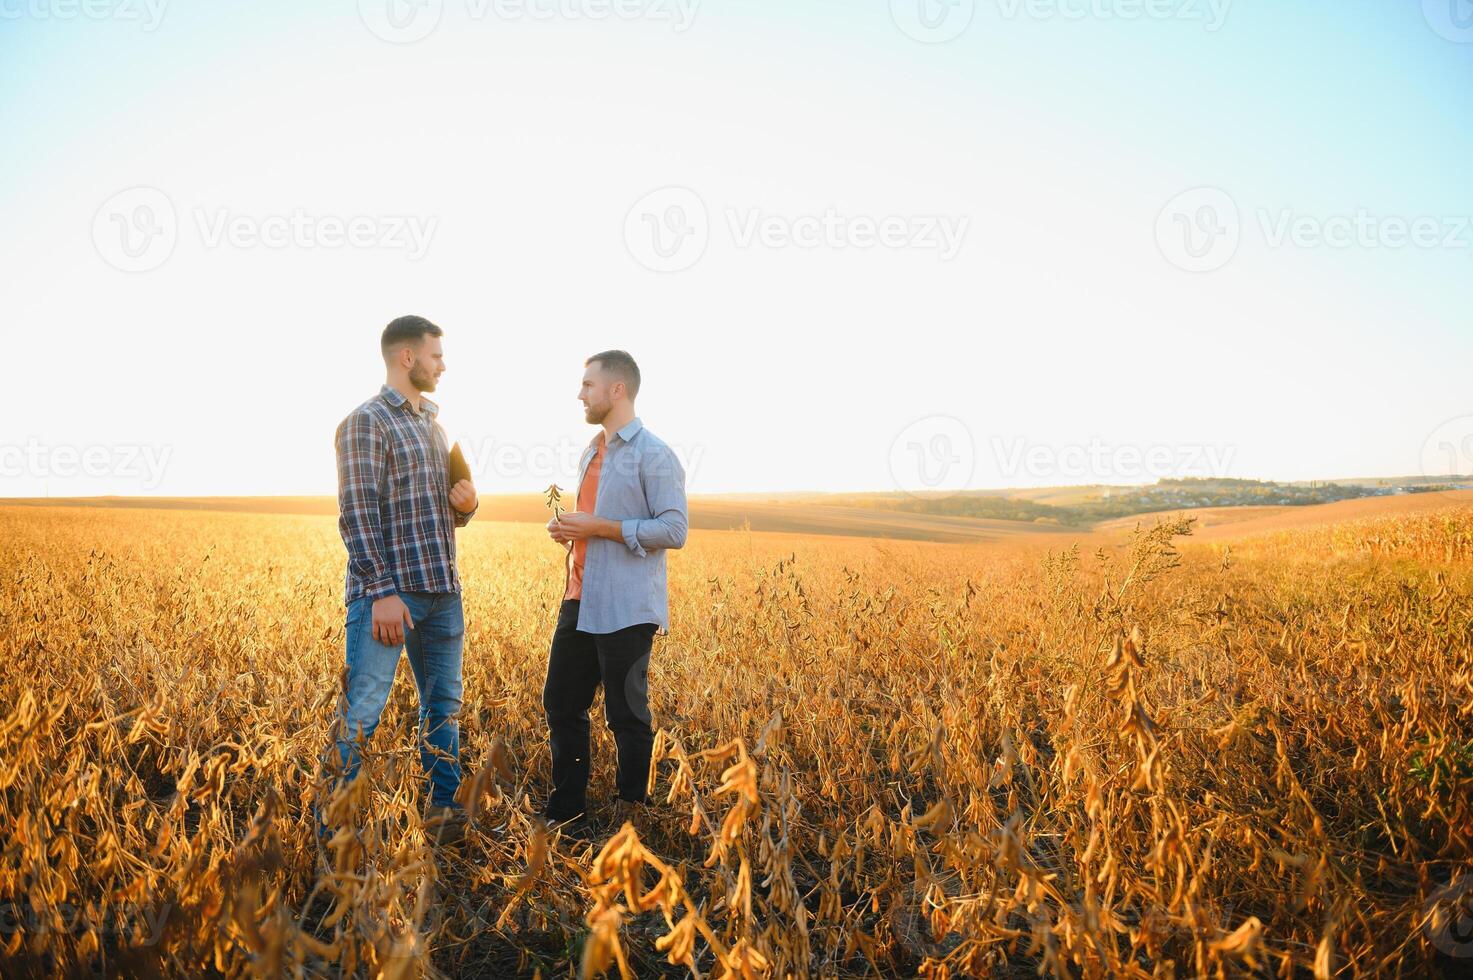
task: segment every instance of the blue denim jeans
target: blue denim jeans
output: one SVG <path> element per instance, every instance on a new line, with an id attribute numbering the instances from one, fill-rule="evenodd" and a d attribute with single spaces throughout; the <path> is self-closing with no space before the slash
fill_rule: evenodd
<path id="1" fill-rule="evenodd" d="M 361 765 L 360 735 L 366 743 L 378 725 L 393 684 L 401 650 L 406 651 L 419 695 L 419 746 L 431 804 L 450 807 L 460 783 L 458 712 L 462 705 L 462 656 L 464 624 L 460 593 L 400 592 L 416 628 L 406 631 L 404 645 L 388 646 L 374 640 L 372 628 L 372 599 L 360 598 L 348 605 L 346 631 L 347 692 L 343 728 L 336 742 L 345 781 L 355 778 Z"/>

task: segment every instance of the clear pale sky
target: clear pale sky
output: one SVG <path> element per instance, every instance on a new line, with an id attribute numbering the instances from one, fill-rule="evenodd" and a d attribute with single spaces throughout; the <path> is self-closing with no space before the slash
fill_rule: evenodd
<path id="1" fill-rule="evenodd" d="M 688 459 L 692 492 L 895 489 L 930 452 L 960 486 L 1016 486 L 1194 475 L 1188 459 L 1216 452 L 1220 475 L 1277 479 L 1419 473 L 1429 443 L 1463 446 L 1473 471 L 1473 238 L 1473 8 L 1464 0 L 1237 0 L 893 0 L 447 0 L 230 3 L 173 0 L 0 0 L 0 327 L 12 367 L 0 435 L 0 495 L 332 493 L 334 426 L 383 382 L 377 334 L 398 313 L 419 312 L 444 327 L 448 371 L 437 395 L 448 430 L 476 451 L 482 493 L 529 492 L 573 478 L 570 455 L 592 435 L 574 399 L 585 356 L 608 347 L 629 349 L 645 370 L 640 416 Z M 1236 251 L 1180 252 L 1205 200 L 1238 228 Z M 707 215 L 705 243 L 662 272 L 649 235 L 698 223 Z M 344 244 L 342 226 L 361 216 L 363 245 Z M 904 230 L 888 245 L 873 240 L 888 218 Z M 1155 450 L 1168 473 L 1130 462 Z M 315 230 L 283 233 L 292 215 Z M 1421 219 L 1424 243 L 1403 241 Z"/>

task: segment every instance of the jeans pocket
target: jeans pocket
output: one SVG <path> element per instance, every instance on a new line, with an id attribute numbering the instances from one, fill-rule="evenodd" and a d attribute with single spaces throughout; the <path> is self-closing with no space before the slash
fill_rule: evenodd
<path id="1" fill-rule="evenodd" d="M 463 636 L 465 628 L 463 601 L 461 593 L 449 593 L 446 599 L 446 615 L 447 627 L 453 636 Z"/>
<path id="2" fill-rule="evenodd" d="M 344 643 L 346 663 L 351 666 L 354 662 L 365 626 L 371 619 L 372 601 L 366 597 L 361 597 L 349 603 L 346 614 Z"/>

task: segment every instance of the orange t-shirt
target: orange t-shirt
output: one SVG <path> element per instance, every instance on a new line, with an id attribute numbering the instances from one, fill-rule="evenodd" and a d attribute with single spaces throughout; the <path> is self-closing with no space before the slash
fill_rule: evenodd
<path id="1" fill-rule="evenodd" d="M 589 464 L 579 488 L 576 506 L 579 512 L 593 515 L 596 504 L 597 491 L 604 454 L 604 438 L 601 434 L 593 457 Z M 587 539 L 573 542 L 572 552 L 564 600 L 581 599 L 583 576 L 587 550 Z"/>

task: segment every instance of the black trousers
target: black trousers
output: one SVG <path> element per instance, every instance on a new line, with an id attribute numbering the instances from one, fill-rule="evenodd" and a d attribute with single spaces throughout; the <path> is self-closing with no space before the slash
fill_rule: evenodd
<path id="1" fill-rule="evenodd" d="M 549 819 L 564 820 L 584 814 L 590 770 L 590 708 L 600 683 L 604 687 L 605 717 L 617 746 L 617 791 L 620 799 L 644 802 L 654 738 L 648 702 L 647 672 L 656 624 L 639 624 L 606 635 L 577 631 L 579 600 L 564 600 L 551 644 L 543 702 L 550 734 L 553 788 L 546 809 Z"/>

